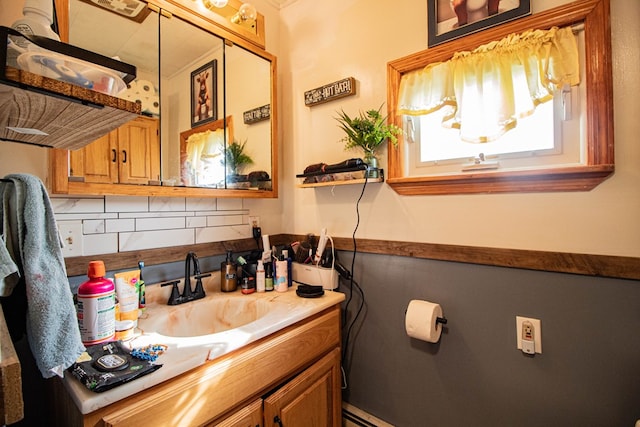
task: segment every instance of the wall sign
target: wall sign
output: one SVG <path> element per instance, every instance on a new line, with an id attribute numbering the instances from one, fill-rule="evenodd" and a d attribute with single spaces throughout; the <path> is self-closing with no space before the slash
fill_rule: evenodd
<path id="1" fill-rule="evenodd" d="M 304 94 L 305 98 L 305 105 L 310 107 L 311 106 L 327 102 L 337 99 L 356 94 L 356 89 L 355 80 L 352 76 L 305 92 Z"/>
<path id="2" fill-rule="evenodd" d="M 266 120 L 270 118 L 270 104 L 268 104 L 263 106 L 250 110 L 243 112 L 243 118 L 244 124 L 250 124 Z"/>

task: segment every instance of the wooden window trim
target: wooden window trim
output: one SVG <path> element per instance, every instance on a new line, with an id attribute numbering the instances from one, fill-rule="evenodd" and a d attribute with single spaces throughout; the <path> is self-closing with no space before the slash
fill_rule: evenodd
<path id="1" fill-rule="evenodd" d="M 389 144 L 387 183 L 400 195 L 468 194 L 483 193 L 590 191 L 614 173 L 613 89 L 610 16 L 610 0 L 580 0 L 575 2 L 533 15 L 465 37 L 389 62 L 387 66 L 387 108 L 390 122 L 402 127 L 402 117 L 396 113 L 400 80 L 403 74 L 426 66 L 432 63 L 449 60 L 456 51 L 472 50 L 481 45 L 508 35 L 532 29 L 546 29 L 584 23 L 585 48 L 588 53 L 586 64 L 585 79 L 587 102 L 586 113 L 586 137 L 587 141 L 586 160 L 585 165 L 543 168 L 513 171 L 492 171 L 412 177 L 403 176 L 406 149 L 402 136 L 396 148 Z"/>

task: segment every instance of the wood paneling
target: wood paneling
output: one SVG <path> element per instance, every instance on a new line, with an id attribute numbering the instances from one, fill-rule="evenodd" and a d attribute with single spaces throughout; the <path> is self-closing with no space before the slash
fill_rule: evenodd
<path id="1" fill-rule="evenodd" d="M 356 239 L 356 245 L 359 252 L 476 264 L 603 277 L 640 280 L 640 258 L 634 257 L 600 255 L 483 247 L 367 239 Z M 146 266 L 183 260 L 188 251 L 195 251 L 199 257 L 224 255 L 228 249 L 237 252 L 257 250 L 256 242 L 252 238 L 231 241 L 201 244 L 82 257 L 66 258 L 67 272 L 69 276 L 85 275 L 89 261 L 98 258 L 104 260 L 110 269 L 136 268 L 138 260 L 144 260 Z M 305 239 L 305 235 L 281 234 L 269 236 L 272 244 L 279 245 Z M 349 238 L 333 237 L 337 250 L 353 251 L 353 240 Z"/>

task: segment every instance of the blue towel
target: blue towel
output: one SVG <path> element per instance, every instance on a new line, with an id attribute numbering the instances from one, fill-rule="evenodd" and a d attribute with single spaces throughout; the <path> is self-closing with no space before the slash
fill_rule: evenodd
<path id="1" fill-rule="evenodd" d="M 82 343 L 72 294 L 66 272 L 58 231 L 50 201 L 47 192 L 39 178 L 25 174 L 12 174 L 4 178 L 12 183 L 4 183 L 2 210 L 5 237 L 13 243 L 8 249 L 24 281 L 26 288 L 27 309 L 26 330 L 29 344 L 39 370 L 45 379 L 57 375 L 62 376 L 64 370 L 73 364 L 86 348 Z"/>

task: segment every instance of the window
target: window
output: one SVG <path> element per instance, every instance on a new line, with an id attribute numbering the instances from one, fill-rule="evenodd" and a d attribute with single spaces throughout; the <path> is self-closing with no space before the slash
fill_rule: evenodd
<path id="1" fill-rule="evenodd" d="M 459 129 L 443 126 L 442 122 L 447 113 L 445 108 L 427 115 L 413 116 L 403 115 L 403 126 L 405 141 L 408 145 L 405 162 L 407 176 L 417 176 L 466 171 L 519 169 L 544 165 L 575 164 L 583 163 L 586 140 L 580 116 L 581 104 L 580 88 L 566 88 L 555 92 L 553 99 L 538 106 L 531 115 L 519 119 L 516 126 L 493 141 L 482 143 L 471 143 L 461 140 Z"/>
<path id="2" fill-rule="evenodd" d="M 470 51 L 479 46 L 515 33 L 520 33 L 533 29 L 548 29 L 554 26 L 565 27 L 584 22 L 584 44 L 589 60 L 585 62 L 582 87 L 571 91 L 571 109 L 564 108 L 561 101 L 566 98 L 561 89 L 553 95 L 554 100 L 541 104 L 536 111 L 549 125 L 545 127 L 547 136 L 536 138 L 541 135 L 539 125 L 531 124 L 535 129 L 535 142 L 543 142 L 543 147 L 517 148 L 509 152 L 483 144 L 456 143 L 471 146 L 471 152 L 458 153 L 447 144 L 446 153 L 441 154 L 431 135 L 432 129 L 422 116 L 413 116 L 405 124 L 405 133 L 397 148 L 390 147 L 388 183 L 400 194 L 433 194 L 542 191 L 582 191 L 592 189 L 610 175 L 614 170 L 613 147 L 611 64 L 608 0 L 583 0 L 525 18 L 391 62 L 388 66 L 389 94 L 388 98 L 389 118 L 399 126 L 403 126 L 403 117 L 396 105 L 404 95 L 400 83 L 403 76 L 445 63 L 454 56 L 454 52 Z M 471 167 L 469 172 L 462 172 L 465 163 L 483 163 L 480 157 L 484 158 L 485 167 Z M 440 117 L 432 117 L 428 120 L 442 121 L 446 113 L 442 110 Z M 493 168 L 486 164 L 496 160 L 500 167 Z M 563 120 L 565 114 L 571 114 L 572 120 Z M 519 119 L 518 128 L 525 123 Z M 497 153 L 501 156 L 497 159 L 492 158 Z"/>

